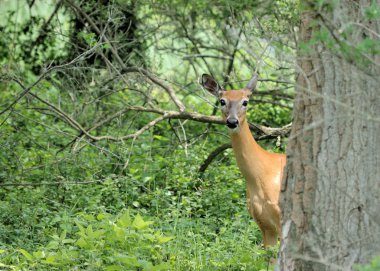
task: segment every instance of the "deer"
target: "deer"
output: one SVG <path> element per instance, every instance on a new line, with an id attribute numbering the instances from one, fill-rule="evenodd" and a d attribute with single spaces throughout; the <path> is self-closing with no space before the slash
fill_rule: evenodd
<path id="1" fill-rule="evenodd" d="M 246 181 L 246 196 L 248 211 L 259 227 L 263 237 L 263 244 L 265 248 L 276 245 L 281 232 L 279 198 L 281 182 L 286 161 L 286 154 L 272 153 L 262 148 L 255 140 L 250 130 L 246 115 L 249 99 L 256 87 L 259 75 L 255 74 L 244 88 L 239 90 L 224 90 L 213 77 L 207 74 L 203 74 L 200 79 L 200 84 L 213 95 L 218 97 L 223 120 L 228 128 L 232 147 L 239 168 Z"/>

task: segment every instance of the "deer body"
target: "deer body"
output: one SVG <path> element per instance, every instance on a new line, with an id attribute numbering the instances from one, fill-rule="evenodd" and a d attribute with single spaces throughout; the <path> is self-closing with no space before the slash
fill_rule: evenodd
<path id="1" fill-rule="evenodd" d="M 243 175 L 246 180 L 246 188 L 247 204 L 250 215 L 254 218 L 263 234 L 263 241 L 265 247 L 277 244 L 277 237 L 280 232 L 280 218 L 279 197 L 281 181 L 284 167 L 286 163 L 286 156 L 283 154 L 270 153 L 259 146 L 251 134 L 248 123 L 246 119 L 246 108 L 249 97 L 257 82 L 257 76 L 252 79 L 244 90 L 223 91 L 212 77 L 203 74 L 201 84 L 213 94 L 220 98 L 222 114 L 225 121 L 230 130 L 231 141 L 238 166 Z"/>
<path id="2" fill-rule="evenodd" d="M 231 141 L 238 166 L 246 181 L 246 189 L 247 205 L 250 215 L 254 218 L 261 230 L 263 235 L 264 246 L 276 245 L 277 241 L 277 237 L 280 232 L 280 215 L 279 200 L 280 186 L 283 172 L 283 168 L 286 162 L 286 155 L 271 153 L 263 149 L 257 144 L 252 135 L 246 122 L 242 126 L 239 133 L 231 133 Z"/>

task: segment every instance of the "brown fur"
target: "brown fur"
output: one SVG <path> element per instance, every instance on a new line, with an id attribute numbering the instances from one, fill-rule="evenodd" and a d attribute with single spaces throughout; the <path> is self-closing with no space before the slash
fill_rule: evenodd
<path id="1" fill-rule="evenodd" d="M 222 114 L 225 121 L 230 118 L 239 120 L 239 126 L 235 129 L 231 130 L 231 141 L 238 166 L 246 180 L 247 195 L 247 204 L 250 215 L 254 218 L 261 230 L 263 235 L 263 242 L 265 247 L 275 245 L 281 231 L 280 224 L 280 215 L 279 198 L 280 188 L 284 167 L 286 163 L 286 155 L 282 154 L 270 153 L 259 146 L 253 137 L 249 128 L 246 118 L 246 108 L 242 105 L 243 101 L 248 100 L 258 80 L 257 74 L 251 79 L 246 88 L 241 90 L 223 91 L 214 79 L 208 75 L 203 75 L 201 84 L 214 95 L 224 100 L 226 104 L 221 108 Z"/>
<path id="2" fill-rule="evenodd" d="M 245 111 L 238 110 L 238 114 L 240 126 L 239 132 L 231 132 L 231 141 L 238 166 L 246 180 L 247 196 L 247 204 L 250 214 L 255 220 L 262 231 L 264 247 L 277 244 L 277 237 L 280 232 L 280 214 L 279 201 L 280 185 L 286 160 L 286 156 L 283 154 L 270 153 L 259 146 L 252 135 L 247 122 Z M 248 92 L 244 91 L 224 91 L 220 97 L 230 101 L 240 101 L 249 97 Z M 223 118 L 227 118 L 226 113 Z"/>

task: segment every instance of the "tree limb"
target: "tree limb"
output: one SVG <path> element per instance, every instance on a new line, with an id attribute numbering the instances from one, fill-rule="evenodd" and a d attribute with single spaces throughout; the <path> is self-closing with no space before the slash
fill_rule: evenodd
<path id="1" fill-rule="evenodd" d="M 100 180 L 96 180 L 92 181 L 87 181 L 69 182 L 38 182 L 34 183 L 32 182 L 16 183 L 0 183 L 0 187 L 15 186 L 25 186 L 23 187 L 30 186 L 34 186 L 53 185 L 82 185 L 87 184 L 102 183 L 102 181 Z"/>
<path id="2" fill-rule="evenodd" d="M 1 115 L 12 108 L 26 95 L 30 92 L 33 87 L 34 87 L 50 73 L 55 70 L 58 70 L 64 68 L 82 60 L 83 57 L 93 52 L 97 47 L 97 45 L 89 50 L 82 54 L 74 58 L 74 59 L 67 63 L 60 65 L 50 67 L 45 70 L 37 79 L 34 83 L 29 86 L 29 87 L 25 88 L 21 82 L 14 78 L 10 78 L 21 85 L 20 86 L 24 89 L 20 94 L 19 94 L 17 98 L 13 101 L 4 109 L 0 112 L 0 116 Z"/>
<path id="3" fill-rule="evenodd" d="M 32 42 L 31 47 L 31 52 L 35 46 L 43 41 L 47 35 L 48 29 L 51 22 L 54 16 L 56 15 L 62 4 L 63 0 L 59 0 L 55 7 L 54 11 L 52 13 L 49 17 L 47 21 L 44 23 L 39 32 L 39 34 L 37 38 Z"/>
<path id="4" fill-rule="evenodd" d="M 124 68 L 123 68 L 122 72 L 126 73 L 131 72 L 138 72 L 144 75 L 148 78 L 154 83 L 164 89 L 168 94 L 176 105 L 180 111 L 185 111 L 185 107 L 184 105 L 179 99 L 176 95 L 174 90 L 162 80 L 150 72 L 142 68 L 132 67 L 126 67 Z"/>
<path id="5" fill-rule="evenodd" d="M 22 92 L 24 92 L 29 89 L 29 94 L 48 106 L 72 127 L 80 132 L 79 138 L 83 135 L 95 141 L 107 140 L 116 141 L 121 141 L 130 139 L 134 139 L 141 135 L 141 134 L 165 119 L 183 119 L 206 123 L 225 124 L 222 118 L 214 116 L 208 116 L 194 112 L 165 110 L 157 108 L 148 108 L 140 106 L 128 106 L 117 112 L 100 123 L 89 129 L 85 129 L 82 125 L 59 108 L 35 94 L 30 92 L 29 87 Z M 162 115 L 153 120 L 134 133 L 118 137 L 106 135 L 104 136 L 93 136 L 89 132 L 104 124 L 113 120 L 113 119 L 122 115 L 129 111 L 133 111 L 159 114 L 157 115 Z M 250 128 L 265 134 L 261 138 L 266 138 L 286 135 L 290 131 L 291 123 L 281 128 L 272 128 L 257 124 L 249 123 Z M 25 88 L 21 81 L 15 78 L 12 79 L 23 88 Z"/>
<path id="6" fill-rule="evenodd" d="M 206 159 L 201 165 L 198 171 L 202 175 L 214 159 L 221 153 L 227 149 L 232 147 L 231 144 L 232 143 L 227 143 L 218 147 L 212 151 Z"/>
<path id="7" fill-rule="evenodd" d="M 86 20 L 91 26 L 93 29 L 99 36 L 102 39 L 106 42 L 110 49 L 112 53 L 115 57 L 124 72 L 138 72 L 149 78 L 152 82 L 164 89 L 179 109 L 180 111 L 184 111 L 185 107 L 181 101 L 176 97 L 174 90 L 163 81 L 151 73 L 144 69 L 140 68 L 135 68 L 127 67 L 112 44 L 104 34 L 102 36 L 102 33 L 95 23 L 87 13 L 80 7 L 70 0 L 64 0 L 70 5 L 78 12 L 83 15 Z"/>

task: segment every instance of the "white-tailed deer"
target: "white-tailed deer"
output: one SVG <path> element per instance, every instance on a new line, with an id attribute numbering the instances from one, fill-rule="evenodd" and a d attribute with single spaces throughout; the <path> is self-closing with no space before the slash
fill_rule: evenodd
<path id="1" fill-rule="evenodd" d="M 246 180 L 247 195 L 247 204 L 250 215 L 254 218 L 261 230 L 263 235 L 263 242 L 265 247 L 276 244 L 280 230 L 280 214 L 279 201 L 280 185 L 286 160 L 286 156 L 283 154 L 270 153 L 259 146 L 251 134 L 246 116 L 246 112 L 249 98 L 256 86 L 259 77 L 255 74 L 245 88 L 241 90 L 236 90 L 224 91 L 217 82 L 209 75 L 203 73 L 200 84 L 212 94 L 220 99 L 220 103 L 222 115 L 230 132 L 231 141 L 233 149 L 239 168 Z"/>

